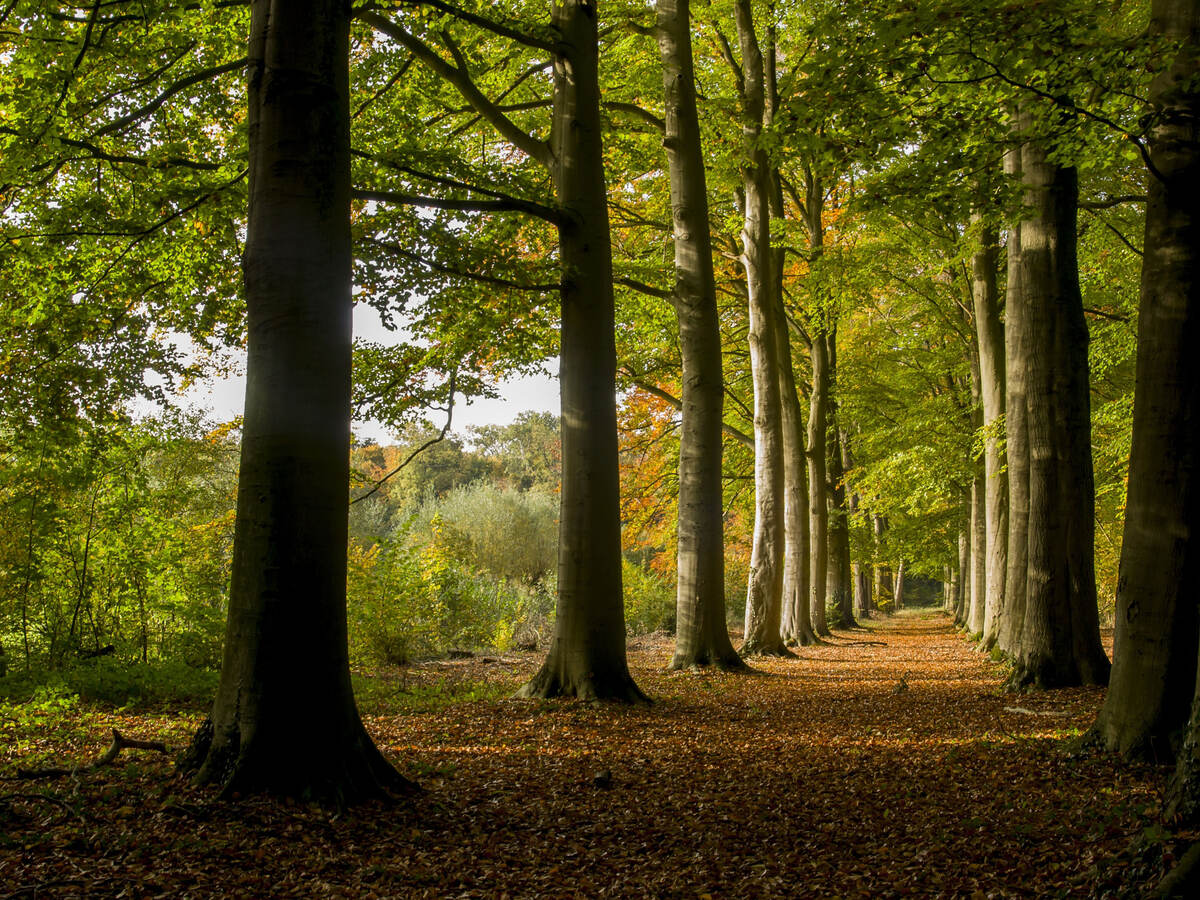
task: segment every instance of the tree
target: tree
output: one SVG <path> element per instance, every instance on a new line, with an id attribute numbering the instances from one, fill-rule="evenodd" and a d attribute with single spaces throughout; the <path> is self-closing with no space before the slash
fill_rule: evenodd
<path id="1" fill-rule="evenodd" d="M 1152 81 L 1149 98 L 1149 182 L 1138 328 L 1137 371 L 1132 444 L 1114 638 L 1114 659 L 1109 692 L 1089 736 L 1104 747 L 1132 758 L 1171 759 L 1184 737 L 1171 802 L 1193 823 L 1200 812 L 1200 709 L 1197 698 L 1197 535 L 1200 528 L 1200 483 L 1197 479 L 1200 426 L 1200 380 L 1194 348 L 1200 336 L 1200 130 L 1200 90 L 1195 83 L 1200 46 L 1200 4 L 1192 0 L 1154 0 L 1149 38 L 1165 48 L 1167 62 Z"/>
<path id="2" fill-rule="evenodd" d="M 1029 443 L 1029 489 L 1025 607 L 1021 633 L 1016 648 L 1015 684 L 1042 688 L 1108 682 L 1109 663 L 1100 643 L 1094 572 L 1094 487 L 1091 456 L 1087 344 L 1088 336 L 1079 287 L 1076 253 L 1077 170 L 1052 161 L 1045 138 L 1032 137 L 1021 148 L 1021 183 L 1024 191 L 1019 230 L 1020 252 L 1020 300 L 1028 327 L 1019 366 L 1023 368 Z M 1032 123 L 1032 115 L 1025 113 L 1024 123 Z"/>
<path id="3" fill-rule="evenodd" d="M 503 208 L 532 213 L 557 227 L 561 312 L 562 481 L 557 615 L 550 650 L 540 671 L 519 692 L 526 697 L 576 696 L 587 699 L 644 700 L 627 669 L 622 601 L 615 384 L 616 363 L 612 264 L 601 130 L 597 6 L 590 0 L 566 0 L 553 6 L 549 38 L 536 33 L 544 29 L 520 30 L 447 5 L 443 13 L 551 56 L 553 68 L 553 114 L 549 141 L 528 134 L 480 89 L 460 48 L 446 29 L 437 31 L 451 61 L 397 21 L 370 10 L 360 14 L 362 20 L 403 47 L 462 96 L 472 110 L 522 155 L 542 166 L 552 177 L 555 206 L 520 200 L 451 201 L 452 208 L 466 210 Z M 369 192 L 361 195 L 387 201 L 412 199 L 389 192 Z"/>
<path id="4" fill-rule="evenodd" d="M 750 327 L 749 336 L 754 392 L 755 472 L 755 526 L 747 594 L 743 655 L 789 655 L 780 633 L 782 615 L 785 509 L 782 420 L 775 304 L 770 229 L 771 165 L 762 137 L 768 99 L 765 67 L 750 0 L 736 0 L 735 15 L 742 60 L 739 76 L 745 146 L 742 167 L 743 228 L 741 261 L 746 274 Z"/>
<path id="5" fill-rule="evenodd" d="M 196 736 L 187 761 L 199 782 L 221 784 L 224 794 L 260 792 L 346 804 L 408 786 L 368 737 L 354 703 L 347 652 L 346 567 L 350 434 L 351 288 L 349 90 L 349 13 L 340 0 L 302 0 L 282 6 L 255 0 L 251 15 L 249 82 L 250 198 L 244 272 L 249 320 L 248 377 L 229 613 L 220 685 L 211 715 Z"/>
<path id="6" fill-rule="evenodd" d="M 722 457 L 723 385 L 721 371 L 721 344 L 708 212 L 707 190 L 696 101 L 688 0 L 658 0 L 656 29 L 662 65 L 665 115 L 665 144 L 669 163 L 675 262 L 675 285 L 672 297 L 679 323 L 679 343 L 682 362 L 682 430 L 680 438 L 676 646 L 671 666 L 677 669 L 710 664 L 732 671 L 746 668 L 731 644 L 725 622 Z"/>

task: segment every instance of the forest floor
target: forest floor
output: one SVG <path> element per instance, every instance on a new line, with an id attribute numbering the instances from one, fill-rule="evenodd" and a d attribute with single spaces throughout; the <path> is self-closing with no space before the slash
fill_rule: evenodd
<path id="1" fill-rule="evenodd" d="M 1157 818 L 1165 771 L 1069 752 L 1103 701 L 1098 688 L 1018 696 L 1001 692 L 1003 668 L 984 657 L 939 614 L 926 612 L 873 621 L 789 660 L 756 660 L 757 676 L 665 672 L 672 639 L 657 635 L 630 640 L 630 669 L 654 704 L 631 708 L 506 699 L 541 661 L 532 653 L 450 660 L 364 674 L 357 680 L 365 721 L 378 744 L 424 791 L 413 798 L 341 812 L 250 798 L 224 803 L 177 780 L 169 755 L 128 749 L 112 764 L 52 780 L 16 778 L 16 769 L 91 761 L 108 746 L 112 729 L 182 749 L 202 716 L 201 709 L 115 710 L 81 703 L 0 709 L 0 898 L 99 897 L 747 897 L 1139 897 L 1181 851 Z"/>

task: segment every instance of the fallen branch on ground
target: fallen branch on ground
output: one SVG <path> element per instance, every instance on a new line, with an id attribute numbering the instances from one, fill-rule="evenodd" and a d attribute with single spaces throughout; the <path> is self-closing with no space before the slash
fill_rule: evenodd
<path id="1" fill-rule="evenodd" d="M 166 744 L 160 741 L 150 741 L 128 738 L 114 728 L 112 730 L 113 740 L 108 749 L 92 763 L 71 768 L 52 767 L 37 769 L 18 768 L 15 778 L 23 780 L 72 776 L 108 765 L 115 761 L 123 749 L 131 749 L 150 750 L 164 753 L 168 752 Z"/>

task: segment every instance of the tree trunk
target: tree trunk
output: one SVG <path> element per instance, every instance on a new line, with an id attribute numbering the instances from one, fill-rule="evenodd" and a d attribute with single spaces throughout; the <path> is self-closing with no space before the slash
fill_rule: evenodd
<path id="1" fill-rule="evenodd" d="M 827 577 L 827 595 L 837 613 L 837 628 L 852 628 L 857 626 L 854 616 L 852 575 L 849 540 L 849 526 L 843 463 L 844 459 L 843 436 L 840 428 L 836 392 L 837 366 L 837 328 L 835 323 L 826 337 L 828 349 L 830 396 L 828 404 L 828 422 L 827 439 L 830 507 L 829 514 L 829 553 Z"/>
<path id="2" fill-rule="evenodd" d="M 983 458 L 975 456 L 972 450 L 972 465 L 973 477 L 970 494 L 971 540 L 970 598 L 967 621 L 968 630 L 974 637 L 982 634 L 985 615 L 986 587 L 986 532 L 985 509 L 986 480 Z M 978 433 L 983 423 L 982 392 L 978 348 L 971 346 L 971 392 L 970 425 L 973 433 Z"/>
<path id="3" fill-rule="evenodd" d="M 746 274 L 749 300 L 749 339 L 754 395 L 755 457 L 755 521 L 747 593 L 744 639 L 741 655 L 789 655 L 781 636 L 785 495 L 782 420 L 772 267 L 773 259 L 770 244 L 770 215 L 771 171 L 768 156 L 760 141 L 766 109 L 766 76 L 749 0 L 738 0 L 735 9 L 745 84 L 742 98 L 743 130 L 746 144 L 742 172 L 744 211 L 741 261 Z"/>
<path id="4" fill-rule="evenodd" d="M 859 617 L 869 618 L 872 607 L 868 566 L 857 560 L 852 560 L 853 608 Z M 840 443 L 843 474 L 852 469 L 854 465 L 852 452 L 848 433 L 843 429 L 840 433 Z M 860 511 L 861 499 L 857 493 L 849 492 L 847 499 L 847 513 L 849 518 L 854 519 Z"/>
<path id="5" fill-rule="evenodd" d="M 781 633 L 786 641 L 803 646 L 819 643 L 812 626 L 809 598 L 811 578 L 808 471 L 805 456 L 804 426 L 792 363 L 791 346 L 782 298 L 782 286 L 780 282 L 776 306 L 777 321 L 776 330 L 779 364 L 779 383 L 781 396 L 785 497 L 785 555 L 783 579 L 783 613 Z M 775 251 L 777 261 L 781 261 L 782 251 Z"/>
<path id="6" fill-rule="evenodd" d="M 1194 85 L 1200 44 L 1200 3 L 1195 0 L 1155 0 L 1150 33 L 1180 44 L 1180 56 L 1151 83 L 1150 102 L 1155 124 L 1151 133 L 1149 193 L 1145 225 L 1132 448 L 1117 600 L 1113 669 L 1109 691 L 1092 733 L 1106 748 L 1126 755 L 1161 761 L 1172 757 L 1190 710 L 1191 718 L 1171 800 L 1189 822 L 1200 821 L 1200 709 L 1192 705 L 1196 682 L 1198 582 L 1200 578 L 1200 551 L 1193 539 L 1200 533 L 1200 482 L 1197 477 L 1200 430 L 1200 245 L 1200 94 Z"/>
<path id="7" fill-rule="evenodd" d="M 247 388 L 229 607 L 221 678 L 211 717 L 197 734 L 184 765 L 202 783 L 220 784 L 224 794 L 259 792 L 347 805 L 408 785 L 383 758 L 364 729 L 354 703 L 348 661 L 345 608 L 350 433 L 351 291 L 350 172 L 348 92 L 349 6 L 329 0 L 299 0 L 285 5 L 256 0 L 252 3 L 248 133 L 250 150 L 249 213 L 244 269 L 248 316 Z"/>
<path id="8" fill-rule="evenodd" d="M 826 621 L 827 575 L 829 552 L 826 430 L 828 398 L 828 345 L 822 333 L 813 333 L 811 343 L 812 375 L 808 429 L 808 451 L 811 560 L 810 607 L 814 630 L 818 636 L 829 636 L 831 632 Z"/>
<path id="9" fill-rule="evenodd" d="M 1033 140 L 1021 148 L 1025 211 L 1020 222 L 1021 287 L 1028 297 L 1028 344 L 1024 361 L 1029 443 L 1028 563 L 1024 619 L 1013 678 L 1014 686 L 1041 688 L 1106 683 L 1110 666 L 1100 643 L 1094 573 L 1094 495 L 1090 445 L 1090 405 L 1087 359 L 1087 331 L 1079 288 L 1075 248 L 1078 187 L 1075 170 L 1050 162 L 1045 148 Z"/>
<path id="10" fill-rule="evenodd" d="M 965 626 L 969 607 L 969 590 L 971 559 L 970 544 L 970 532 L 969 527 L 964 527 L 959 531 L 958 544 L 958 565 L 954 606 L 954 618 L 955 624 L 961 627 Z"/>
<path id="11" fill-rule="evenodd" d="M 1007 486 L 1001 429 L 1005 412 L 1005 383 L 1004 332 L 1000 317 L 999 293 L 997 284 L 998 240 L 995 227 L 980 215 L 973 218 L 979 230 L 979 243 L 973 258 L 973 287 L 972 292 L 978 352 L 983 421 L 984 470 L 985 480 L 984 508 L 985 530 L 985 602 L 981 649 L 990 650 L 997 642 L 1003 605 L 1006 574 L 1008 519 Z"/>
<path id="12" fill-rule="evenodd" d="M 1007 469 L 1008 517 L 1007 553 L 1003 611 L 999 623 L 997 646 L 1007 654 L 1015 655 L 1024 623 L 1028 551 L 1029 474 L 1029 445 L 1026 391 L 1025 361 L 1029 352 L 1028 298 L 1022 284 L 1022 266 L 1019 227 L 1012 227 L 1007 234 L 1007 273 L 1005 315 L 1005 452 Z M 1004 163 L 1006 176 L 1015 183 L 1021 179 L 1021 149 L 1020 145 L 1006 153 Z"/>
<path id="13" fill-rule="evenodd" d="M 874 541 L 874 581 L 872 593 L 876 607 L 892 600 L 892 577 L 890 568 L 883 561 L 886 557 L 885 535 L 887 527 L 887 521 L 885 517 L 877 515 L 872 515 L 872 522 Z"/>
<path id="14" fill-rule="evenodd" d="M 671 669 L 710 665 L 725 669 L 746 669 L 729 638 L 725 619 L 722 457 L 723 392 L 721 346 L 709 224 L 706 181 L 696 103 L 688 0 L 657 0 L 657 34 L 663 71 L 666 146 L 670 175 L 675 261 L 674 304 L 679 324 L 679 343 L 682 361 L 682 427 L 680 437 L 678 520 L 678 578 L 676 640 Z"/>
<path id="15" fill-rule="evenodd" d="M 895 609 L 898 611 L 904 607 L 904 593 L 906 574 L 906 562 L 902 559 L 897 566 L 894 587 L 894 599 Z"/>
<path id="16" fill-rule="evenodd" d="M 561 340 L 562 474 L 557 612 L 549 654 L 538 673 L 518 692 L 525 697 L 571 696 L 589 700 L 644 701 L 627 668 L 622 590 L 615 376 L 615 327 L 610 236 L 602 149 L 596 8 L 589 0 L 562 0 L 553 7 L 553 23 L 559 37 L 554 57 L 553 174 L 557 197 L 566 222 L 559 227 L 559 246 L 563 277 L 561 289 Z"/>

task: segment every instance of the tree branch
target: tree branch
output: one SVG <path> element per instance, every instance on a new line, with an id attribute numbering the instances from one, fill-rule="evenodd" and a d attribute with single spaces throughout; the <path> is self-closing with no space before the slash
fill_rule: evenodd
<path id="1" fill-rule="evenodd" d="M 374 12 L 364 11 L 358 13 L 358 17 L 381 33 L 404 46 L 439 76 L 451 84 L 477 112 L 507 140 L 520 150 L 549 169 L 555 163 L 549 143 L 532 137 L 505 115 L 502 110 L 478 89 L 466 68 L 452 65 L 445 60 L 427 44 L 396 23 Z"/>
<path id="2" fill-rule="evenodd" d="M 367 243 L 412 262 L 426 266 L 437 273 L 516 290 L 535 292 L 548 292 L 560 290 L 561 286 L 559 282 L 540 284 L 526 284 L 480 273 L 454 269 L 432 261 L 399 246 L 372 238 L 363 238 Z"/>
<path id="3" fill-rule="evenodd" d="M 627 287 L 644 294 L 662 299 L 669 300 L 673 298 L 673 292 L 648 285 L 644 283 L 631 278 L 622 277 L 614 279 L 614 283 Z"/>
<path id="4" fill-rule="evenodd" d="M 451 371 L 449 381 L 449 395 L 446 409 L 447 417 L 444 425 L 437 437 L 431 439 L 412 451 L 406 459 L 398 466 L 379 479 L 369 491 L 350 501 L 350 506 L 362 501 L 376 494 L 386 482 L 405 468 L 423 451 L 439 443 L 445 439 L 450 430 L 453 416 L 455 387 L 457 372 Z"/>
<path id="5" fill-rule="evenodd" d="M 681 400 L 663 389 L 642 380 L 634 379 L 633 384 L 641 390 L 667 403 L 675 409 L 682 411 L 683 405 Z M 722 429 L 728 435 L 749 448 L 754 449 L 754 439 L 735 427 L 723 422 Z"/>
<path id="6" fill-rule="evenodd" d="M 540 49 L 552 53 L 556 44 L 550 38 L 539 38 L 517 30 L 505 24 L 459 8 L 441 0 L 397 0 L 397 7 L 409 6 L 429 7 L 489 31 L 499 36 L 507 38 L 523 45 Z M 382 7 L 368 6 L 358 15 L 365 18 L 362 14 Z"/>
<path id="7" fill-rule="evenodd" d="M 522 201 L 515 198 L 484 200 L 461 200 L 430 197 L 383 190 L 352 189 L 352 197 L 357 199 L 396 204 L 419 206 L 428 208 L 474 212 L 494 212 L 511 211 L 528 213 L 556 225 L 561 225 L 566 221 L 564 216 L 557 210 L 527 201 Z"/>
<path id="8" fill-rule="evenodd" d="M 91 135 L 92 140 L 118 131 L 158 109 L 171 97 L 190 86 L 223 74 L 244 68 L 250 62 L 249 57 L 244 57 L 237 60 L 193 74 L 176 82 L 148 103 L 126 115 L 100 128 Z"/>
<path id="9" fill-rule="evenodd" d="M 650 124 L 655 130 L 661 133 L 665 133 L 666 125 L 664 120 L 634 103 L 607 101 L 602 104 L 605 109 L 618 112 L 623 112 Z"/>

